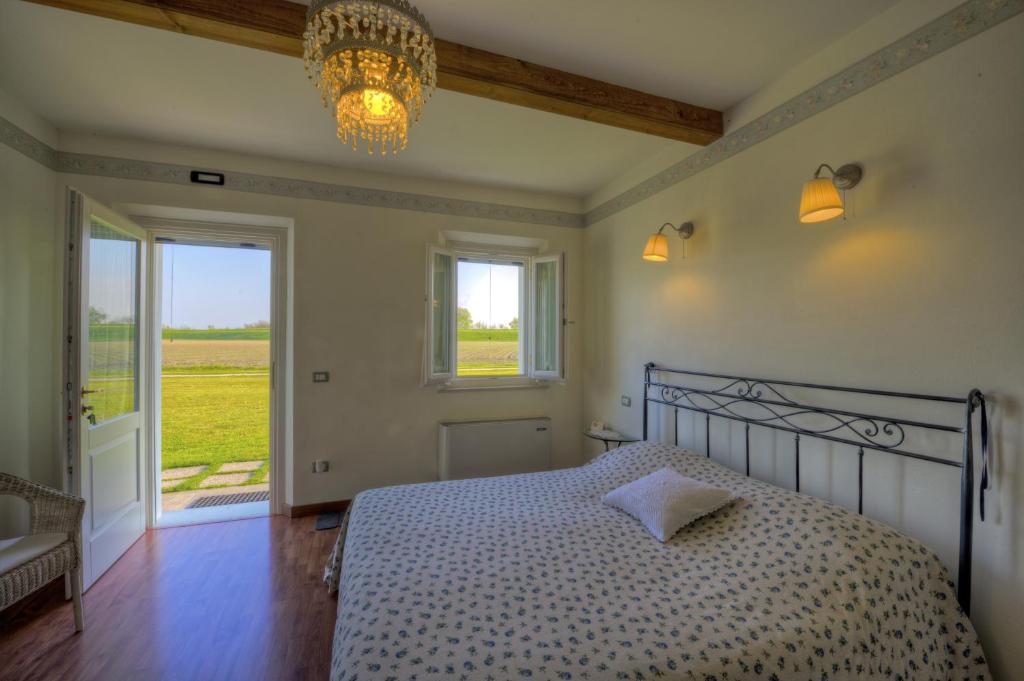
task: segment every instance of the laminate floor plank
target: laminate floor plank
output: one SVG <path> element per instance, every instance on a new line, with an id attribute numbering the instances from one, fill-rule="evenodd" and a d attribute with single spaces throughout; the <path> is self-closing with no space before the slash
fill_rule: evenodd
<path id="1" fill-rule="evenodd" d="M 61 589 L 49 588 L 45 597 L 7 617 L 0 613 L 0 680 L 137 681 L 327 680 L 337 599 L 329 595 L 320 578 L 337 531 L 314 531 L 315 516 L 293 519 L 279 516 L 148 531 L 84 596 L 86 628 L 80 635 L 74 632 L 71 601 L 63 601 Z"/>

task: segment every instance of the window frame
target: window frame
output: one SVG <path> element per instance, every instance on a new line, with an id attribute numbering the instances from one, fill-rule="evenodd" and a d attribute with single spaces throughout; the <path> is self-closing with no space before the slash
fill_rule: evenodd
<path id="1" fill-rule="evenodd" d="M 441 385 L 441 389 L 484 389 L 535 387 L 565 380 L 565 302 L 564 253 L 539 255 L 525 249 L 509 248 L 477 247 L 461 243 L 448 248 L 429 245 L 427 258 L 426 331 L 424 339 L 424 385 Z M 519 284 L 519 374 L 503 376 L 458 376 L 458 262 L 467 262 L 520 265 L 522 269 Z M 557 299 L 556 308 L 558 336 L 556 371 L 538 372 L 534 370 L 536 315 L 535 306 L 536 262 L 557 261 Z M 450 373 L 439 374 L 433 372 L 434 326 L 433 306 L 434 256 L 437 252 L 452 256 L 452 288 L 449 337 Z"/>
<path id="2" fill-rule="evenodd" d="M 564 339 L 566 323 L 566 312 L 564 300 L 564 254 L 558 253 L 531 258 L 531 278 L 529 290 L 530 298 L 530 317 L 529 338 L 530 342 L 529 363 L 529 375 L 536 380 L 562 380 L 564 376 Z M 555 263 L 555 318 L 554 322 L 555 344 L 555 369 L 549 370 L 537 370 L 537 350 L 539 325 L 537 320 L 538 280 L 537 275 L 538 271 L 537 264 Z"/>
<path id="3" fill-rule="evenodd" d="M 457 323 L 455 318 L 457 310 L 457 258 L 452 250 L 432 245 L 427 250 L 425 310 L 426 320 L 424 346 L 424 384 L 429 385 L 449 383 L 456 375 L 456 361 L 457 357 L 455 348 Z M 437 254 L 448 257 L 451 263 L 448 275 L 448 288 L 453 294 L 448 302 L 449 311 L 448 348 L 448 371 L 438 372 L 434 370 L 434 335 L 435 305 L 433 304 L 435 296 L 435 262 Z"/>
<path id="4" fill-rule="evenodd" d="M 526 335 L 523 331 L 525 320 L 529 315 L 528 301 L 526 295 L 529 290 L 529 279 L 531 275 L 531 257 L 506 253 L 481 253 L 477 251 L 461 249 L 453 249 L 455 256 L 455 277 L 454 294 L 456 314 L 453 324 L 455 328 L 453 349 L 454 361 L 452 368 L 452 381 L 460 382 L 493 379 L 521 380 L 529 377 L 528 353 L 529 345 L 526 341 Z M 460 376 L 458 372 L 458 323 L 457 319 L 459 284 L 459 269 L 457 264 L 461 262 L 503 265 L 517 265 L 521 266 L 518 289 L 518 304 L 519 336 L 518 340 L 519 366 L 519 374 L 504 376 Z"/>

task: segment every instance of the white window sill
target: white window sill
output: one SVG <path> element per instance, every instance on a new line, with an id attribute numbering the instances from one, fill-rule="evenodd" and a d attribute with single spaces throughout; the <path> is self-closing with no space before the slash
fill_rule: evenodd
<path id="1" fill-rule="evenodd" d="M 438 392 L 482 391 L 503 390 L 547 389 L 550 382 L 536 380 L 524 377 L 498 377 L 496 378 L 477 378 L 457 379 L 438 388 Z"/>

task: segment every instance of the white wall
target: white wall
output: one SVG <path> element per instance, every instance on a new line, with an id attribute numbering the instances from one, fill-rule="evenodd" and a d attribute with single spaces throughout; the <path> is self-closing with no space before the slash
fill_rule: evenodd
<path id="1" fill-rule="evenodd" d="M 973 619 L 997 677 L 1009 680 L 1024 664 L 1018 620 L 1024 606 L 1024 492 L 1022 412 L 1024 401 L 1024 233 L 1021 226 L 1020 162 L 1024 148 L 1024 16 L 1018 16 L 591 227 L 586 235 L 584 420 L 601 417 L 628 431 L 641 431 L 642 366 L 646 361 L 732 373 L 959 395 L 977 385 L 990 396 L 995 434 L 994 489 L 988 496 L 989 521 L 976 525 Z M 900 477 L 882 480 L 885 495 L 869 499 L 868 510 L 926 540 L 950 564 L 956 541 L 957 480 L 907 466 Z M 822 161 L 863 163 L 866 179 L 850 196 L 851 219 L 804 226 L 796 218 L 801 185 Z M 697 227 L 687 259 L 652 265 L 639 258 L 646 236 L 666 220 L 694 219 Z M 845 505 L 855 504 L 856 468 L 837 452 L 827 461 L 805 465 L 805 490 L 834 493 Z M 788 468 L 771 468 L 764 473 L 783 484 L 791 484 Z M 633 408 L 620 407 L 620 393 L 633 396 Z"/>
<path id="2" fill-rule="evenodd" d="M 0 146 L 0 321 L 0 470 L 59 487 L 57 440 L 58 424 L 56 387 L 59 381 L 59 366 L 55 368 L 53 344 L 58 332 L 55 326 L 55 269 L 59 251 L 56 239 L 55 173 L 6 146 Z M 0 496 L 0 537 L 21 534 L 26 528 L 25 504 L 6 496 Z M 0 92 L 0 115 L 43 137 L 56 134 Z"/>
<path id="3" fill-rule="evenodd" d="M 61 174 L 57 184 L 74 186 L 104 203 L 134 203 L 294 218 L 293 268 L 294 378 L 294 459 L 286 502 L 296 505 L 351 498 L 365 488 L 437 479 L 436 450 L 437 423 L 442 420 L 546 415 L 552 417 L 554 466 L 576 466 L 581 458 L 581 335 L 570 331 L 567 383 L 542 389 L 483 392 L 438 393 L 436 388 L 420 387 L 424 311 L 426 244 L 436 242 L 441 231 L 450 229 L 532 237 L 547 240 L 550 251 L 567 252 L 569 318 L 575 319 L 582 306 L 582 256 L 583 230 L 359 206 L 122 179 Z M 67 134 L 61 138 L 62 150 L 94 153 L 103 148 L 108 155 L 284 176 L 299 168 L 306 177 L 332 180 L 332 169 L 303 168 L 234 155 Z M 500 200 L 504 197 L 462 187 L 459 195 L 472 200 Z M 333 468 L 326 474 L 311 474 L 311 463 L 317 459 L 330 459 Z M 313 385 L 311 375 L 314 370 L 330 370 L 331 383 Z"/>

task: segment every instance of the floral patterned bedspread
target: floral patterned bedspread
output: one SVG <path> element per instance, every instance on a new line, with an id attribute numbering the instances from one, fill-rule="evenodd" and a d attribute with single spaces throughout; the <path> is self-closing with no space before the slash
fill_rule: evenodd
<path id="1" fill-rule="evenodd" d="M 582 467 L 552 472 L 375 489 L 359 494 L 346 517 L 325 577 L 332 589 L 340 587 L 331 676 L 334 681 L 458 679 L 815 679 L 990 679 L 988 668 L 973 627 L 958 606 L 948 573 L 931 550 L 892 529 L 826 502 L 751 479 L 685 450 L 657 443 L 639 443 L 613 451 Z M 605 492 L 664 466 L 736 492 L 741 499 L 685 528 L 663 545 L 631 517 L 600 503 Z"/>

